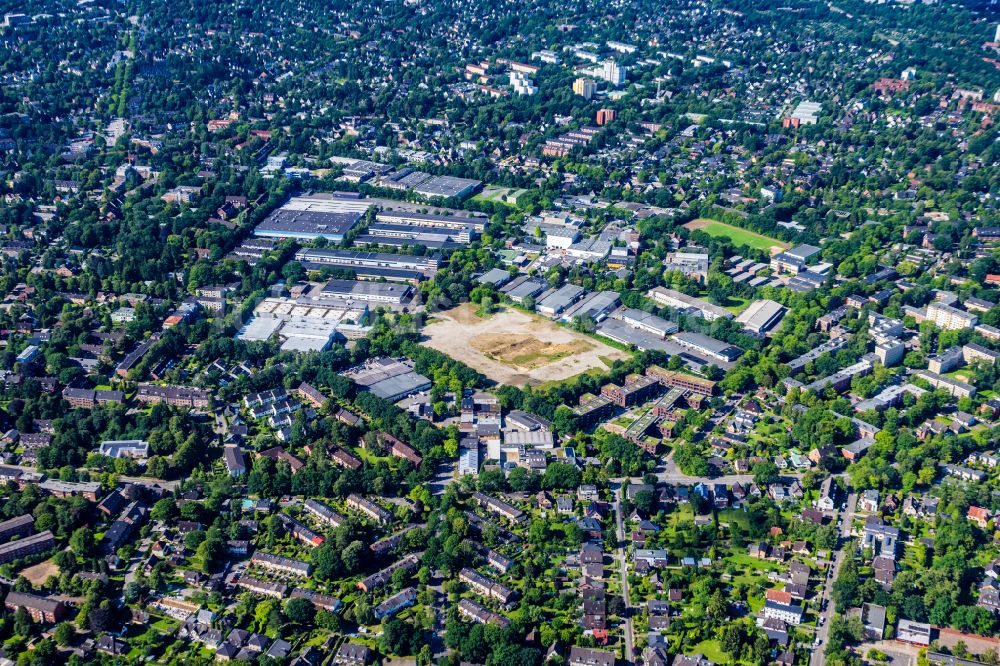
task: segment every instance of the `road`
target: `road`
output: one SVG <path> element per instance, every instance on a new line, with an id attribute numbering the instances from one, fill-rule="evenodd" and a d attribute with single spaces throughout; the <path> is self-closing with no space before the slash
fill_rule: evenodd
<path id="1" fill-rule="evenodd" d="M 826 581 L 822 589 L 821 604 L 824 600 L 827 604 L 826 610 L 820 614 L 822 621 L 816 632 L 816 636 L 819 640 L 819 644 L 814 647 L 810 659 L 810 666 L 824 666 L 825 660 L 825 651 L 828 638 L 831 618 L 835 615 L 835 604 L 830 595 L 833 582 L 837 579 L 840 569 L 848 554 L 844 550 L 843 546 L 851 537 L 851 533 L 858 497 L 856 493 L 849 493 L 845 510 L 839 514 L 843 521 L 840 532 L 837 546 L 833 554 L 833 564 L 828 569 Z"/>
<path id="2" fill-rule="evenodd" d="M 624 484 L 619 482 L 615 491 L 614 511 L 616 516 L 616 535 L 617 547 L 615 556 L 619 564 L 622 587 L 622 592 L 625 608 L 625 663 L 634 664 L 634 630 L 632 616 L 632 609 L 628 579 L 628 569 L 625 548 L 625 535 L 622 502 L 622 497 Z"/>
<path id="3" fill-rule="evenodd" d="M 156 484 L 170 491 L 174 490 L 180 483 L 179 479 L 171 481 L 149 477 L 118 476 L 118 482 L 131 483 L 142 485 Z M 34 473 L 38 471 L 36 467 L 10 464 L 5 464 L 3 467 L 17 469 L 26 472 L 30 472 Z M 78 468 L 77 472 L 89 472 L 94 471 L 84 468 Z"/>
<path id="4" fill-rule="evenodd" d="M 738 483 L 745 484 L 753 482 L 754 478 L 752 474 L 739 474 L 711 477 L 704 477 L 690 476 L 683 473 L 673 461 L 673 451 L 671 451 L 655 469 L 654 473 L 660 483 L 693 485 L 698 483 L 711 484 L 715 483 L 729 485 Z M 803 473 L 796 471 L 781 471 L 781 481 L 787 482 L 801 477 Z"/>

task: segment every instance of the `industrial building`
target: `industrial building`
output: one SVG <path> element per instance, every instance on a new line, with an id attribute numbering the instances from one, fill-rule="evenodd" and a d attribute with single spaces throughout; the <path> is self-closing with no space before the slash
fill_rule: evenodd
<path id="1" fill-rule="evenodd" d="M 353 303 L 336 299 L 331 297 L 329 302 L 315 302 L 303 297 L 299 299 L 267 298 L 260 302 L 254 310 L 254 317 L 247 322 L 236 335 L 238 339 L 250 341 L 266 341 L 276 334 L 282 341 L 282 349 L 292 351 L 325 351 L 333 341 L 341 336 L 347 339 L 357 339 L 363 337 L 370 329 L 367 325 L 369 311 L 366 303 Z"/>
<path id="2" fill-rule="evenodd" d="M 482 185 L 482 181 L 448 176 L 433 176 L 411 188 L 414 192 L 428 198 L 463 198 L 478 190 Z"/>
<path id="3" fill-rule="evenodd" d="M 691 332 L 676 333 L 672 338 L 675 342 L 699 354 L 704 355 L 714 360 L 725 363 L 732 363 L 743 353 L 740 348 L 699 333 Z"/>
<path id="4" fill-rule="evenodd" d="M 412 362 L 405 359 L 400 360 L 385 357 L 370 360 L 363 365 L 350 369 L 342 374 L 354 381 L 361 388 L 377 396 L 389 401 L 394 402 L 412 394 L 429 389 L 432 384 L 430 380 L 414 371 Z"/>
<path id="5" fill-rule="evenodd" d="M 321 237 L 335 243 L 342 242 L 349 231 L 354 228 L 372 204 L 355 196 L 332 194 L 295 197 L 260 222 L 253 232 L 256 236 L 280 238 L 294 238 L 306 240 L 313 240 Z"/>
<path id="6" fill-rule="evenodd" d="M 321 270 L 325 268 L 338 268 L 352 270 L 359 279 L 379 280 L 383 278 L 389 281 L 418 282 L 431 277 L 436 273 L 441 263 L 441 256 L 437 254 L 429 256 L 421 256 L 325 249 L 303 249 L 296 253 L 295 260 L 301 262 L 307 270 Z"/>
<path id="7" fill-rule="evenodd" d="M 786 312 L 786 308 L 777 302 L 770 300 L 758 300 L 750 304 L 734 321 L 741 324 L 744 329 L 756 335 L 763 335 L 777 326 Z"/>
<path id="8" fill-rule="evenodd" d="M 542 297 L 536 304 L 536 310 L 540 313 L 547 316 L 553 316 L 558 315 L 580 299 L 586 291 L 582 288 L 571 284 L 567 284 L 549 294 Z"/>
<path id="9" fill-rule="evenodd" d="M 323 299 L 336 299 L 348 301 L 362 301 L 375 304 L 400 304 L 410 296 L 412 289 L 409 284 L 390 283 L 350 280 L 334 279 L 329 281 L 319 289 L 320 295 Z"/>

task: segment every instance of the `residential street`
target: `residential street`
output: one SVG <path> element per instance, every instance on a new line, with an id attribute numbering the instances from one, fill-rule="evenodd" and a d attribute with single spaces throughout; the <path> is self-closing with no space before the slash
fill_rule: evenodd
<path id="1" fill-rule="evenodd" d="M 624 484 L 620 482 L 612 482 L 612 488 L 615 493 L 614 509 L 616 517 L 616 538 L 618 546 L 615 555 L 620 571 L 623 598 L 626 610 L 625 627 L 625 659 L 628 664 L 633 664 L 634 648 L 635 642 L 632 616 L 632 608 L 628 583 L 628 569 L 625 551 L 625 538 L 624 521 L 622 507 L 622 499 Z"/>
<path id="2" fill-rule="evenodd" d="M 827 604 L 826 610 L 819 615 L 822 619 L 821 625 L 817 630 L 816 635 L 820 643 L 814 647 L 810 660 L 810 666 L 824 666 L 825 660 L 824 652 L 826 648 L 829 633 L 830 621 L 835 613 L 835 604 L 831 597 L 832 585 L 837 578 L 841 567 L 846 558 L 847 554 L 844 550 L 844 545 L 851 535 L 851 530 L 858 498 L 856 493 L 849 493 L 847 501 L 847 507 L 845 511 L 839 512 L 838 516 L 843 519 L 837 548 L 833 554 L 832 566 L 828 568 L 827 578 L 822 590 L 821 603 L 826 600 Z"/>

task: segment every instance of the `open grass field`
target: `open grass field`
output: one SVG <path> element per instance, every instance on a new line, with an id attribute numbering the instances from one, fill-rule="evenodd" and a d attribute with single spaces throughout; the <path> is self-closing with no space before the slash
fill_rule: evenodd
<path id="1" fill-rule="evenodd" d="M 745 229 L 706 218 L 698 218 L 683 225 L 688 229 L 702 231 L 712 236 L 730 238 L 736 245 L 746 245 L 752 248 L 767 251 L 772 254 L 776 254 L 790 247 L 789 244 Z"/>
<path id="2" fill-rule="evenodd" d="M 501 187 L 486 186 L 483 191 L 475 195 L 472 199 L 483 201 L 492 201 L 509 205 L 510 206 L 516 206 L 519 197 L 526 193 L 529 190 Z"/>
<path id="3" fill-rule="evenodd" d="M 506 307 L 486 318 L 477 317 L 473 304 L 463 304 L 451 310 L 435 314 L 434 319 L 425 327 L 423 344 L 446 354 L 468 365 L 498 383 L 521 386 L 526 385 L 536 386 L 546 382 L 563 380 L 594 369 L 605 370 L 615 360 L 628 358 L 628 354 L 556 324 L 542 317 Z"/>

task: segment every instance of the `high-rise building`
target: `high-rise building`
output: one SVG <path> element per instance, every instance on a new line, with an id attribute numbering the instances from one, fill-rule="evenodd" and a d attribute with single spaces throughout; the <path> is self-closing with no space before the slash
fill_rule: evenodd
<path id="1" fill-rule="evenodd" d="M 603 79 L 613 86 L 620 86 L 624 84 L 625 80 L 625 70 L 613 60 L 607 60 L 602 63 L 601 68 L 601 75 Z"/>
<path id="2" fill-rule="evenodd" d="M 598 126 L 602 126 L 614 120 L 616 116 L 615 110 L 611 109 L 601 109 L 597 111 L 596 118 L 596 122 Z"/>
<path id="3" fill-rule="evenodd" d="M 995 30 L 994 42 L 1000 43 L 1000 23 L 998 23 Z"/>
<path id="4" fill-rule="evenodd" d="M 596 91 L 596 83 L 592 80 L 582 77 L 576 79 L 573 84 L 573 90 L 574 94 L 578 95 L 588 100 L 592 99 L 593 96 Z"/>

